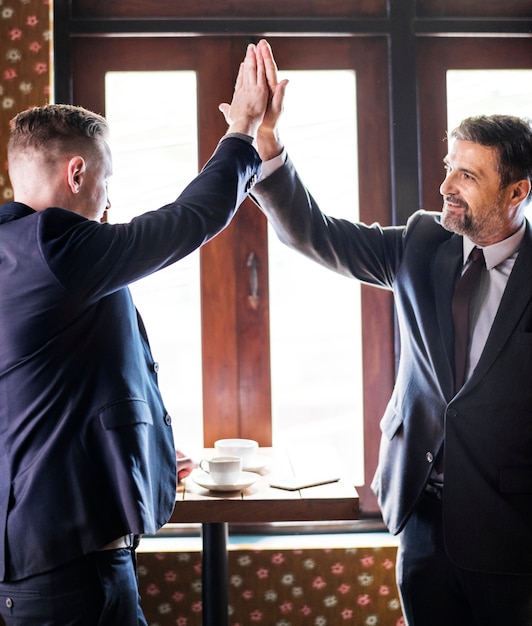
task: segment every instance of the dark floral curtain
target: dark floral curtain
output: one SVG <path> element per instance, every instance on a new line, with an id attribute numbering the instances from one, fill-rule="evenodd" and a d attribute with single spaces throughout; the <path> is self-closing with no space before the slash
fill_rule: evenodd
<path id="1" fill-rule="evenodd" d="M 384 547 L 287 550 L 255 550 L 241 549 L 229 551 L 229 592 L 230 626 L 395 626 L 405 626 L 395 580 L 396 547 L 391 546 Z M 200 552 L 141 553 L 138 556 L 139 585 L 143 607 L 149 626 L 202 626 L 202 586 L 201 577 L 202 561 Z"/>
<path id="2" fill-rule="evenodd" d="M 7 171 L 7 141 L 9 130 L 9 122 L 18 112 L 34 106 L 40 106 L 50 101 L 52 89 L 52 0 L 0 0 L 0 176 L 0 202 L 10 201 L 13 197 Z"/>

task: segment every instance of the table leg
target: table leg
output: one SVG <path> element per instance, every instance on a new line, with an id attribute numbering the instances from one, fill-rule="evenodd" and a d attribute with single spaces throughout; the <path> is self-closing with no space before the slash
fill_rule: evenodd
<path id="1" fill-rule="evenodd" d="M 228 567 L 227 546 L 228 524 L 223 522 L 215 523 L 202 523 L 202 542 L 203 546 L 202 559 L 202 587 L 203 609 L 203 626 L 228 626 Z"/>

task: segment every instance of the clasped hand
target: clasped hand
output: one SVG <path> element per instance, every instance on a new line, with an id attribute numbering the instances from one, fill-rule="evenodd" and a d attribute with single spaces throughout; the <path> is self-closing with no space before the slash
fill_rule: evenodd
<path id="1" fill-rule="evenodd" d="M 277 77 L 277 69 L 270 46 L 266 40 L 261 40 L 257 45 L 249 44 L 246 51 L 246 55 L 240 67 L 231 104 L 223 103 L 218 106 L 229 126 L 228 132 L 240 132 L 256 138 L 258 134 L 263 136 L 263 143 L 276 144 L 277 124 L 283 109 L 284 92 L 288 81 L 284 80 L 279 83 Z"/>

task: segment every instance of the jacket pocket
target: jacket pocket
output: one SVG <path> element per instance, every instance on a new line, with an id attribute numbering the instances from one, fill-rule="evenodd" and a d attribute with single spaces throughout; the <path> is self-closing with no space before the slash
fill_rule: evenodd
<path id="1" fill-rule="evenodd" d="M 403 422 L 403 416 L 394 410 L 389 408 L 386 411 L 380 423 L 381 430 L 386 437 L 391 441 L 401 426 Z"/>
<path id="2" fill-rule="evenodd" d="M 115 402 L 104 407 L 98 413 L 101 425 L 106 429 L 112 429 L 142 423 L 153 424 L 153 419 L 148 405 L 144 400 L 138 399 L 130 399 Z"/>
<path id="3" fill-rule="evenodd" d="M 508 467 L 502 467 L 499 472 L 499 488 L 501 492 L 511 494 L 519 494 L 532 493 L 532 466 L 510 466 Z"/>

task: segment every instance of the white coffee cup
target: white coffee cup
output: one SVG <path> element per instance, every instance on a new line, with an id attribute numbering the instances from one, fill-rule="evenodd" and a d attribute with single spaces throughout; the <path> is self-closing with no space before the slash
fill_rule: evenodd
<path id="1" fill-rule="evenodd" d="M 229 485 L 237 483 L 240 477 L 242 470 L 242 458 L 235 456 L 219 456 L 208 459 L 202 459 L 198 466 L 204 471 L 209 474 L 213 482 L 219 485 Z"/>
<path id="2" fill-rule="evenodd" d="M 258 442 L 254 440 L 241 438 L 230 438 L 228 439 L 221 439 L 214 442 L 214 446 L 218 454 L 224 456 L 236 456 L 242 459 L 242 468 L 252 467 L 252 465 L 258 450 Z"/>

